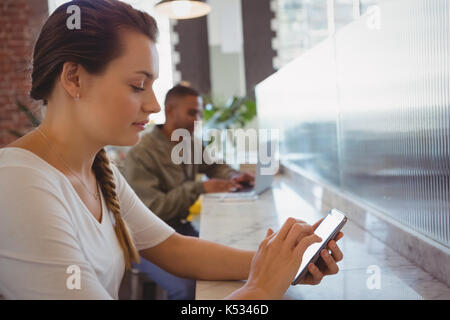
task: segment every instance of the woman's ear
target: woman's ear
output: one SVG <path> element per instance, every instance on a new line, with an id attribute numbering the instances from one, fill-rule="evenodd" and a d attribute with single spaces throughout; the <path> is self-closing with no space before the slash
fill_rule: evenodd
<path id="1" fill-rule="evenodd" d="M 63 64 L 62 71 L 60 77 L 61 83 L 64 88 L 70 97 L 74 99 L 79 98 L 81 89 L 80 72 L 81 67 L 79 64 L 72 62 L 66 62 Z"/>

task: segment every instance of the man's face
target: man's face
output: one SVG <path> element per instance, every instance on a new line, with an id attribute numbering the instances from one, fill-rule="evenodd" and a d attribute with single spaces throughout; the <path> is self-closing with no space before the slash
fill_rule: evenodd
<path id="1" fill-rule="evenodd" d="M 202 116 L 203 110 L 203 102 L 201 96 L 193 96 L 189 95 L 181 98 L 177 98 L 175 102 L 176 105 L 168 116 L 170 116 L 173 120 L 174 125 L 176 128 L 180 128 L 187 129 L 192 134 L 194 130 L 194 122 L 199 120 Z"/>

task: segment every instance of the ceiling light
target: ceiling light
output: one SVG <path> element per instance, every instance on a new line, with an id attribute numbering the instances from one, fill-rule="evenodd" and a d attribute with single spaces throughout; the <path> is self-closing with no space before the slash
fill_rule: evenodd
<path id="1" fill-rule="evenodd" d="M 211 7 L 205 1 L 195 0 L 164 0 L 159 2 L 155 6 L 155 10 L 162 14 L 167 16 L 173 19 L 188 19 L 200 17 L 206 15 L 211 11 Z"/>

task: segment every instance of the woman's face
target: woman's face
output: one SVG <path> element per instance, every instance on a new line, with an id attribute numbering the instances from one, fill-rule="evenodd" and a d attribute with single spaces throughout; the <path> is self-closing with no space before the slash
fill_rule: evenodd
<path id="1" fill-rule="evenodd" d="M 80 100 L 81 111 L 88 116 L 83 117 L 83 127 L 103 143 L 107 145 L 133 145 L 138 142 L 140 129 L 132 124 L 148 120 L 149 113 L 158 113 L 161 109 L 157 101 L 152 87 L 154 82 L 159 77 L 159 66 L 158 55 L 155 44 L 144 34 L 123 30 L 121 34 L 124 44 L 124 51 L 121 56 L 111 61 L 101 75 L 92 75 L 86 74 L 81 84 Z"/>

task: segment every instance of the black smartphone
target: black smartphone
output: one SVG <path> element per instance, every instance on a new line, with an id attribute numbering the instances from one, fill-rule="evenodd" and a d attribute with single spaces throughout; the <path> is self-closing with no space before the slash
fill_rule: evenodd
<path id="1" fill-rule="evenodd" d="M 305 275 L 309 272 L 307 266 L 311 263 L 315 263 L 320 256 L 320 252 L 327 246 L 328 242 L 334 239 L 340 231 L 346 222 L 347 218 L 344 213 L 334 208 L 330 210 L 328 214 L 322 221 L 319 225 L 314 232 L 317 235 L 323 240 L 319 243 L 315 243 L 309 246 L 304 253 L 302 259 L 302 263 L 292 284 L 293 285 L 298 284 Z"/>

